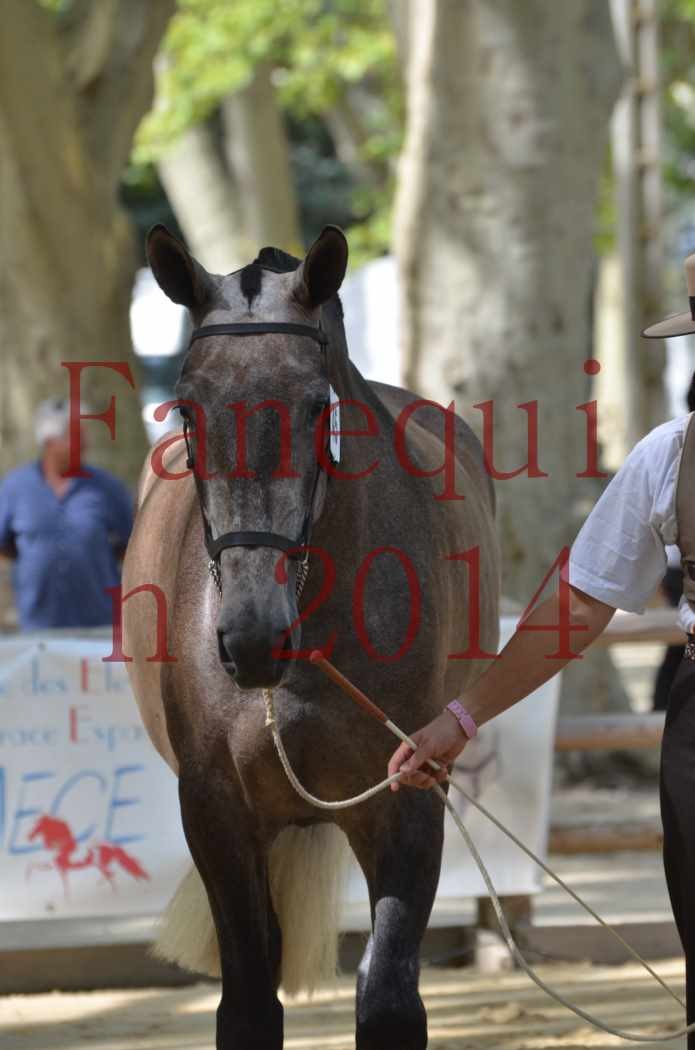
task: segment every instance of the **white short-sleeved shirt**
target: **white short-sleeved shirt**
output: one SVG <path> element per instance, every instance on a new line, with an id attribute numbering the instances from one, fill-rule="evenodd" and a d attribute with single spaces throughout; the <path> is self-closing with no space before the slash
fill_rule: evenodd
<path id="1" fill-rule="evenodd" d="M 635 446 L 620 469 L 603 492 L 579 533 L 571 549 L 569 564 L 569 580 L 572 585 L 614 608 L 641 613 L 663 577 L 667 564 L 666 546 L 675 544 L 677 533 L 675 500 L 677 479 L 685 430 L 690 417 L 686 415 L 656 427 Z M 695 612 L 683 597 L 679 607 L 678 621 L 686 632 L 695 632 Z"/>

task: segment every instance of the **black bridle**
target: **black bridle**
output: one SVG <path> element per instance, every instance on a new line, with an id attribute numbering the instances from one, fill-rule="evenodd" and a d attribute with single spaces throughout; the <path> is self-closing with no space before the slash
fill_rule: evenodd
<path id="1" fill-rule="evenodd" d="M 193 470 L 203 523 L 205 545 L 209 556 L 208 569 L 219 594 L 221 594 L 221 574 L 219 561 L 222 550 L 235 547 L 270 547 L 283 551 L 288 557 L 299 561 L 296 576 L 296 593 L 299 598 L 308 573 L 309 545 L 313 519 L 313 506 L 322 466 L 318 458 L 310 497 L 298 539 L 294 539 L 275 533 L 264 531 L 231 531 L 213 539 L 209 522 L 205 514 L 201 479 L 196 472 L 189 434 L 190 422 L 184 415 L 183 428 L 187 452 L 187 467 Z M 282 322 L 259 322 L 255 323 L 236 323 L 207 325 L 194 329 L 191 335 L 189 347 L 195 340 L 215 335 L 230 335 L 241 336 L 276 333 L 299 335 L 310 338 L 320 344 L 324 366 L 327 358 L 328 338 L 322 328 L 298 323 Z"/>

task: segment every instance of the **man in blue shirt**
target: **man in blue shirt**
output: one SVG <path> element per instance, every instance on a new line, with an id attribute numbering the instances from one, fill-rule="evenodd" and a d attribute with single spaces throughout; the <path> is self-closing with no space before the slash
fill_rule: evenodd
<path id="1" fill-rule="evenodd" d="M 132 528 L 133 508 L 131 496 L 123 483 L 103 469 L 83 465 L 88 477 L 64 477 L 69 461 L 69 402 L 59 399 L 41 403 L 36 416 L 36 437 L 41 449 L 40 459 L 12 470 L 0 483 L 0 553 L 14 559 L 13 586 L 20 625 L 23 630 L 62 627 L 76 628 L 109 625 L 112 621 L 112 601 L 107 589 L 120 583 L 120 563 Z"/>

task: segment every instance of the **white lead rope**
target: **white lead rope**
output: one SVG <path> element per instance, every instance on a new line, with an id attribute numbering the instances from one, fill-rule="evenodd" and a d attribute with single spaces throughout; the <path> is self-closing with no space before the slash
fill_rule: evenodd
<path id="1" fill-rule="evenodd" d="M 464 839 L 483 878 L 507 946 L 512 956 L 533 982 L 551 998 L 593 1026 L 607 1033 L 632 1042 L 668 1042 L 695 1031 L 695 1022 L 674 1032 L 645 1035 L 625 1031 L 605 1024 L 594 1016 L 575 1005 L 545 983 L 526 960 L 513 937 L 488 870 L 471 837 L 452 804 L 440 786 L 436 784 L 434 788 L 446 806 Z M 672 998 L 685 1010 L 685 1005 L 679 997 L 628 942 L 587 904 L 552 870 L 495 817 L 449 775 L 448 781 L 480 812 L 485 816 L 595 919 L 614 936 Z M 373 787 L 351 798 L 338 801 L 325 801 L 314 796 L 303 787 L 294 773 L 283 745 L 275 719 L 272 691 L 264 688 L 263 693 L 266 710 L 265 724 L 270 727 L 277 752 L 290 783 L 303 799 L 318 808 L 329 810 L 344 809 L 368 800 L 401 778 L 401 772 L 390 776 Z M 384 724 L 396 736 L 414 751 L 417 747 L 413 740 L 388 718 Z M 437 772 L 444 767 L 430 758 L 429 763 Z"/>

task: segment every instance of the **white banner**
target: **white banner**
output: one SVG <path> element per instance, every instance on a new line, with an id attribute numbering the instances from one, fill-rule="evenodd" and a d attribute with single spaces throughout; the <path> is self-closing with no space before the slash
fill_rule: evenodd
<path id="1" fill-rule="evenodd" d="M 187 868 L 188 854 L 180 823 L 176 780 L 147 738 L 131 692 L 124 663 L 102 662 L 111 650 L 110 640 L 100 637 L 34 636 L 0 638 L 0 920 L 159 913 Z"/>
<path id="2" fill-rule="evenodd" d="M 180 820 L 176 780 L 152 746 L 142 726 L 123 663 L 103 662 L 111 649 L 110 638 L 51 635 L 0 638 L 0 920 L 157 914 L 164 907 L 190 862 Z M 541 856 L 546 848 L 557 691 L 557 679 L 491 723 L 465 749 L 455 769 L 466 788 Z M 450 795 L 490 869 L 500 894 L 532 894 L 542 887 L 538 869 L 453 789 Z M 454 823 L 447 814 L 442 874 L 432 922 L 441 924 L 459 914 L 461 899 L 488 895 Z M 345 929 L 368 928 L 368 895 L 361 873 L 355 862 L 348 881 L 344 913 Z M 503 619 L 503 641 L 516 623 Z"/>

